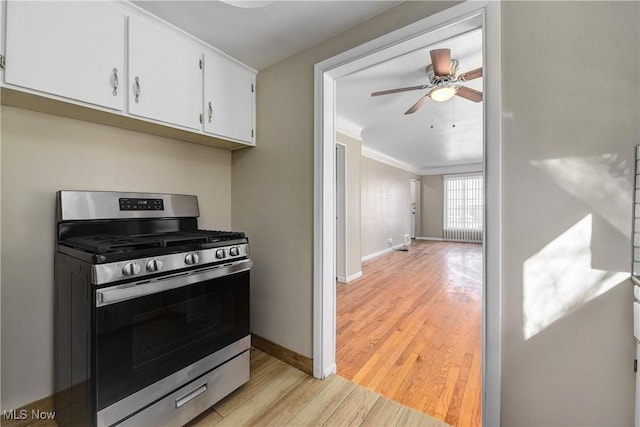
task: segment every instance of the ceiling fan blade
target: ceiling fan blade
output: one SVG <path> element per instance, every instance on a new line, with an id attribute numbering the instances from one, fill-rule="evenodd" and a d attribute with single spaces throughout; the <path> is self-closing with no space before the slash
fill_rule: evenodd
<path id="1" fill-rule="evenodd" d="M 429 85 L 419 85 L 421 86 L 417 86 L 407 87 L 395 89 L 380 91 L 371 93 L 371 97 L 390 94 L 408 91 L 425 89 L 429 87 Z"/>
<path id="2" fill-rule="evenodd" d="M 482 101 L 483 97 L 483 93 L 479 91 L 467 87 L 461 86 L 460 86 L 456 94 L 456 95 L 472 101 L 474 102 L 478 102 Z"/>
<path id="3" fill-rule="evenodd" d="M 451 74 L 451 59 L 450 55 L 451 53 L 450 49 L 436 49 L 430 51 L 433 69 L 436 76 L 446 76 Z"/>
<path id="4" fill-rule="evenodd" d="M 415 112 L 423 106 L 429 99 L 429 95 L 427 94 L 422 97 L 409 109 L 404 113 L 406 115 L 411 114 Z"/>
<path id="5" fill-rule="evenodd" d="M 482 67 L 476 69 L 460 74 L 458 78 L 463 81 L 469 81 L 483 76 L 482 71 L 483 71 Z"/>

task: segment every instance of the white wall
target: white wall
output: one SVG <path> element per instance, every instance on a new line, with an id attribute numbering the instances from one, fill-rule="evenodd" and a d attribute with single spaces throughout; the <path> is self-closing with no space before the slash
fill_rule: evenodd
<path id="1" fill-rule="evenodd" d="M 380 252 L 390 248 L 388 241 L 390 237 L 394 246 L 404 243 L 404 234 L 410 234 L 410 179 L 420 179 L 417 175 L 379 161 L 363 156 L 361 164 L 361 225 L 362 257 L 366 257 Z"/>
<path id="2" fill-rule="evenodd" d="M 3 106 L 1 110 L 1 196 L 1 254 L 2 258 L 1 285 L 1 384 L 2 394 L 1 409 L 12 409 L 50 395 L 53 391 L 53 263 L 55 224 L 55 191 L 63 189 L 113 190 L 194 194 L 199 196 L 201 216 L 199 225 L 203 228 L 227 229 L 231 227 L 230 193 L 231 187 L 231 153 L 209 147 Z"/>
<path id="3" fill-rule="evenodd" d="M 630 243 L 634 146 L 640 143 L 640 2 L 502 2 L 503 186 L 503 274 L 502 425 L 507 426 L 633 426 L 633 374 L 632 288 L 626 274 L 630 269 Z"/>

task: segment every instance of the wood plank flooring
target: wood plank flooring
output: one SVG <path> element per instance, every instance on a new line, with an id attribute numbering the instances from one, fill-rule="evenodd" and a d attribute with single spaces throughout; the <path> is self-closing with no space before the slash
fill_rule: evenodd
<path id="1" fill-rule="evenodd" d="M 251 348 L 251 377 L 250 381 L 187 424 L 186 427 L 202 427 L 227 426 L 232 427 L 255 426 L 328 426 L 345 427 L 349 426 L 376 427 L 404 426 L 409 427 L 448 427 L 444 423 L 408 407 L 387 399 L 376 393 L 336 375 L 331 376 L 325 380 L 317 380 L 305 373 L 255 348 Z M 13 425 L 23 427 L 58 427 L 55 421 L 41 421 L 25 420 L 17 422 L 1 420 L 0 425 Z"/>
<path id="2" fill-rule="evenodd" d="M 446 427 L 444 423 L 410 408 L 387 399 L 376 393 L 336 375 L 321 381 L 259 350 L 251 348 L 251 380 L 226 398 L 189 423 L 187 427 L 242 426 L 387 426 Z"/>
<path id="3" fill-rule="evenodd" d="M 453 426 L 481 426 L 481 307 L 482 245 L 414 240 L 408 252 L 396 251 L 363 263 L 363 277 L 347 284 L 337 283 L 337 343 L 336 356 L 339 375 L 395 401 L 411 407 Z"/>

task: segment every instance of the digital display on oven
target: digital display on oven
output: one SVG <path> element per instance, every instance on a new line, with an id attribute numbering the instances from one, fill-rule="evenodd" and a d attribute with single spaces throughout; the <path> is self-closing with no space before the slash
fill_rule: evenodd
<path id="1" fill-rule="evenodd" d="M 162 199 L 154 199 L 132 198 L 119 198 L 119 205 L 120 211 L 127 211 L 150 210 L 164 210 L 164 205 Z"/>

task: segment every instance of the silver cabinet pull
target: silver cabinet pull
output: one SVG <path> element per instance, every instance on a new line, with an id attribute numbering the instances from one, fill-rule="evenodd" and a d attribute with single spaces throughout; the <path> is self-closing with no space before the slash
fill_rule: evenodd
<path id="1" fill-rule="evenodd" d="M 212 109 L 212 104 L 210 101 L 208 104 L 208 122 L 211 123 L 212 121 L 213 110 Z"/>
<path id="2" fill-rule="evenodd" d="M 140 90 L 140 82 L 139 77 L 136 76 L 135 79 L 135 103 L 137 103 L 139 102 Z"/>
<path id="3" fill-rule="evenodd" d="M 113 96 L 117 96 L 117 91 L 119 83 L 118 74 L 118 70 L 115 68 L 114 67 L 112 71 L 113 73 L 113 93 L 112 91 Z"/>
<path id="4" fill-rule="evenodd" d="M 185 404 L 199 396 L 207 391 L 207 382 L 200 387 L 189 393 L 177 399 L 176 398 L 175 405 L 176 409 L 179 408 Z"/>

